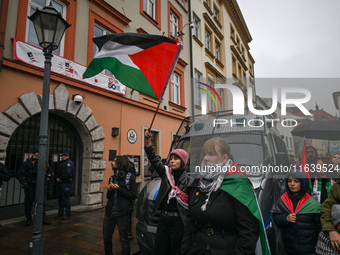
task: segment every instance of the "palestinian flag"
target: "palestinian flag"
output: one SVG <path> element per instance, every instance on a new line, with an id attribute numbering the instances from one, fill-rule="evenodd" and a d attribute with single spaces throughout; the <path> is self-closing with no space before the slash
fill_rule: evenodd
<path id="1" fill-rule="evenodd" d="M 317 213 L 321 213 L 321 204 L 319 203 L 308 194 L 306 193 L 299 201 L 294 212 L 292 202 L 287 192 L 285 192 L 275 204 L 272 209 L 270 213 L 283 213 L 288 214 L 293 213 L 298 214 Z"/>
<path id="2" fill-rule="evenodd" d="M 300 167 L 303 172 L 305 172 L 309 180 L 311 180 L 311 179 L 308 166 L 309 166 L 308 163 L 306 153 L 306 145 L 304 140 L 303 149 L 301 160 L 300 163 L 301 163 Z"/>
<path id="3" fill-rule="evenodd" d="M 150 96 L 161 100 L 170 78 L 172 72 L 178 59 L 182 46 L 180 41 L 163 36 L 134 33 L 117 33 L 108 35 L 92 38 L 98 48 L 98 52 L 90 63 L 83 75 L 83 79 L 91 77 L 106 69 L 110 70 L 119 81 L 126 86 Z"/>
<path id="4" fill-rule="evenodd" d="M 252 187 L 252 185 L 248 178 L 247 179 L 243 173 L 236 173 L 225 177 L 220 189 L 228 193 L 248 208 L 249 210 L 259 222 L 260 236 L 260 240 L 262 252 L 259 254 L 267 255 L 271 255 L 270 250 L 265 229 L 261 211 L 257 200 L 255 192 Z"/>

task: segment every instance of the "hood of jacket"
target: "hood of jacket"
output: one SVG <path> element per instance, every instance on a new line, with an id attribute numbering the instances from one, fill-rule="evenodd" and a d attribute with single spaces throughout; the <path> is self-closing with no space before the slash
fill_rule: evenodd
<path id="1" fill-rule="evenodd" d="M 304 195 L 307 191 L 309 187 L 309 180 L 307 176 L 303 171 L 296 169 L 292 169 L 286 174 L 285 179 L 285 187 L 287 192 L 290 197 L 293 196 L 293 195 L 288 186 L 288 179 L 292 177 L 295 178 L 299 179 L 301 184 L 301 189 L 299 195 L 298 195 L 299 197 Z"/>

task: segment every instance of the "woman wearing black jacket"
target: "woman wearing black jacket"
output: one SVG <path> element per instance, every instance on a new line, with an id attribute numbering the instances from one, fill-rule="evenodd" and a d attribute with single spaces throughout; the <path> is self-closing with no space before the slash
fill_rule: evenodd
<path id="1" fill-rule="evenodd" d="M 189 211 L 185 227 L 185 235 L 182 242 L 182 254 L 185 255 L 254 255 L 255 251 L 256 243 L 259 237 L 259 222 L 250 211 L 238 198 L 235 193 L 245 193 L 245 196 L 255 199 L 254 192 L 249 181 L 236 167 L 233 157 L 230 152 L 230 147 L 228 143 L 221 138 L 217 137 L 209 140 L 203 145 L 201 157 L 202 159 L 202 164 L 198 172 L 199 177 L 191 186 L 189 197 Z M 232 186 L 231 191 L 226 191 L 221 187 L 225 185 Z M 214 167 L 214 171 L 209 171 L 210 167 Z M 265 250 L 261 254 L 269 254 Z"/>
<path id="2" fill-rule="evenodd" d="M 157 255 L 166 255 L 168 254 L 177 255 L 181 254 L 181 244 L 184 232 L 184 223 L 187 212 L 188 202 L 187 187 L 192 183 L 193 179 L 189 177 L 184 169 L 188 159 L 188 155 L 186 151 L 179 149 L 173 150 L 170 154 L 170 167 L 164 166 L 160 159 L 156 154 L 151 144 L 151 133 L 147 130 L 145 133 L 145 150 L 149 160 L 158 174 L 162 179 L 160 188 L 154 205 L 153 216 L 158 209 L 161 210 L 161 215 L 159 219 L 156 236 L 154 254 Z"/>
<path id="3" fill-rule="evenodd" d="M 116 225 L 118 226 L 120 241 L 122 245 L 122 255 L 130 255 L 130 246 L 128 237 L 129 227 L 129 217 L 133 210 L 133 202 L 136 198 L 137 190 L 135 178 L 129 171 L 129 163 L 127 157 L 123 156 L 117 156 L 112 163 L 112 168 L 115 173 L 109 180 L 107 195 L 108 202 L 107 203 L 103 225 L 103 234 L 105 254 L 108 255 L 112 255 L 112 238 Z"/>

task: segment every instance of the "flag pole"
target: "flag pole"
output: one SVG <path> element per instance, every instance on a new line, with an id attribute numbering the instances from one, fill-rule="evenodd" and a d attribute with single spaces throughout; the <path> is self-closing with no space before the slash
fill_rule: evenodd
<path id="1" fill-rule="evenodd" d="M 156 115 L 158 111 L 160 105 L 162 101 L 158 101 L 160 102 L 158 104 L 155 112 L 152 120 L 150 126 L 148 130 L 150 132 L 151 129 Z"/>

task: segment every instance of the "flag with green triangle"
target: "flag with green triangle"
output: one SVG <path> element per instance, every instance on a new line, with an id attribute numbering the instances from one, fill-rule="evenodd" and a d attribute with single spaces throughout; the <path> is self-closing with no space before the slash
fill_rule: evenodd
<path id="1" fill-rule="evenodd" d="M 121 83 L 130 88 L 160 100 L 161 101 L 166 88 L 168 84 L 173 70 L 177 62 L 182 46 L 182 42 L 168 37 L 156 35 L 133 33 L 117 33 L 93 38 L 95 44 L 99 50 L 90 63 L 83 75 L 83 79 L 94 76 L 105 69 L 109 69 Z"/>

